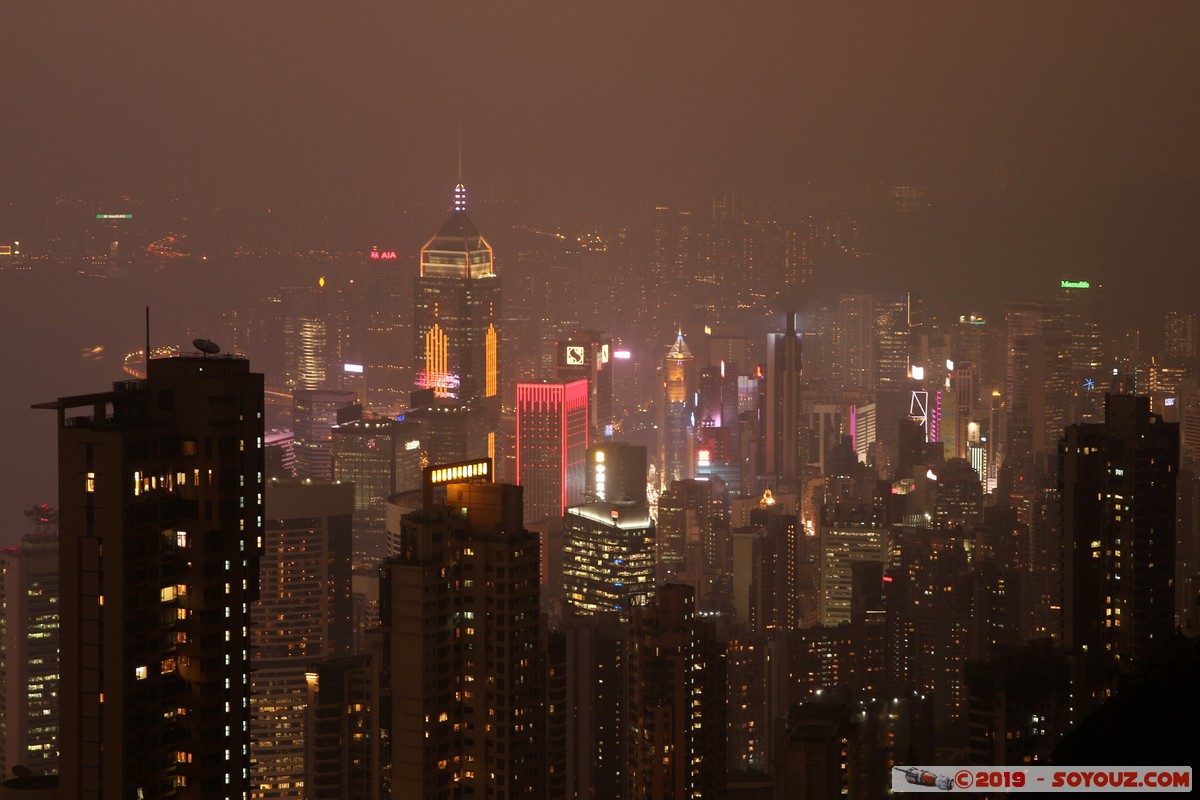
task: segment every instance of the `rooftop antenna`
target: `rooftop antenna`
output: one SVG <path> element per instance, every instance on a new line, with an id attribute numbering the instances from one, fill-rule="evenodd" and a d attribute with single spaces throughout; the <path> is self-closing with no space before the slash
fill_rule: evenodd
<path id="1" fill-rule="evenodd" d="M 144 357 L 146 378 L 148 379 L 150 354 L 150 307 L 146 305 L 145 312 L 145 344 Z"/>
<path id="2" fill-rule="evenodd" d="M 466 204 L 466 192 L 462 177 L 462 130 L 460 124 L 459 128 L 458 145 L 458 180 L 454 192 L 454 212 L 465 212 Z"/>

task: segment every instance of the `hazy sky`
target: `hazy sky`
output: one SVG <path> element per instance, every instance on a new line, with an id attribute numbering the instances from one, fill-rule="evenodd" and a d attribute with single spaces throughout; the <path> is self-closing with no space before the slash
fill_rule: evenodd
<path id="1" fill-rule="evenodd" d="M 0 133 L 10 178 L 140 184 L 163 175 L 204 184 L 242 172 L 270 183 L 381 181 L 441 185 L 454 168 L 456 134 L 464 126 L 469 172 L 491 175 L 608 176 L 615 181 L 709 179 L 744 182 L 748 176 L 800 180 L 873 180 L 950 185 L 975 181 L 1004 153 L 1012 153 L 1028 185 L 1116 181 L 1149 174 L 1197 172 L 1200 135 L 1200 5 L 1194 2 L 812 3 L 778 0 L 754 3 L 530 2 L 292 2 L 3 3 L 0 57 L 5 122 Z"/>
<path id="2" fill-rule="evenodd" d="M 1200 2 L 795 2 L 457 2 L 358 0 L 351 2 L 30 2 L 0 1 L 0 241 L 18 235 L 5 220 L 32 197 L 174 193 L 206 203 L 324 196 L 352 217 L 385 195 L 403 202 L 448 200 L 462 126 L 468 184 L 477 194 L 556 186 L 561 198 L 590 193 L 623 200 L 735 185 L 797 186 L 806 182 L 849 193 L 869 183 L 926 185 L 940 201 L 936 209 L 870 231 L 887 239 L 880 258 L 851 277 L 925 287 L 930 302 L 965 311 L 975 299 L 1039 295 L 1066 269 L 1104 278 L 1120 326 L 1135 315 L 1154 345 L 1163 307 L 1200 298 Z M 0 544 L 24 526 L 18 511 L 53 495 L 53 419 L 27 404 L 100 388 L 119 375 L 119 357 L 148 302 L 167 319 L 201 313 L 193 294 L 168 275 L 140 295 L 120 285 L 61 299 L 43 275 L 0 283 L 0 333 L 12 356 L 2 362 L 4 415 L 18 423 L 0 434 Z M 1021 193 L 1001 214 L 984 199 L 991 169 L 1013 170 Z M 104 343 L 109 361 L 80 362 L 80 349 Z M 397 235 L 396 248 L 420 246 Z"/>

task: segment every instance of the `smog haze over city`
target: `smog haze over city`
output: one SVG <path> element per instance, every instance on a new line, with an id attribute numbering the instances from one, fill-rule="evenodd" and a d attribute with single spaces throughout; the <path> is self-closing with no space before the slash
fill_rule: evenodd
<path id="1" fill-rule="evenodd" d="M 0 241 L 23 241 L 25 255 L 67 260 L 84 255 L 55 241 L 80 237 L 93 212 L 137 209 L 136 249 L 173 231 L 188 232 L 198 250 L 363 253 L 377 244 L 413 256 L 448 205 L 460 132 L 474 216 L 494 238 L 502 271 L 512 226 L 614 232 L 658 204 L 706 213 L 716 192 L 762 192 L 793 199 L 807 211 L 855 215 L 862 254 L 851 273 L 814 265 L 811 291 L 917 287 L 937 311 L 993 311 L 998 300 L 1041 296 L 1059 273 L 1078 272 L 1104 281 L 1113 328 L 1140 327 L 1143 339 L 1158 340 L 1167 298 L 1195 306 L 1200 122 L 1200 52 L 1193 46 L 1200 15 L 1195 3 L 812 4 L 792 2 L 664 4 L 614 3 L 241 3 L 11 4 L 5 7 L 3 169 L 0 173 Z M 303 283 L 325 268 L 282 257 L 229 271 L 226 263 L 172 264 L 170 274 L 110 277 L 114 287 L 68 277 L 2 275 L 6 369 L 3 498 L 6 542 L 24 528 L 18 510 L 53 496 L 48 422 L 27 408 L 31 401 L 84 389 L 118 373 L 113 350 L 141 343 L 141 307 L 152 305 L 158 338 L 217 329 L 216 313 L 244 307 L 270 287 Z M 917 188 L 920 213 L 894 214 L 885 201 L 894 186 Z M 104 361 L 79 362 L 81 349 L 106 345 Z"/>
<path id="2" fill-rule="evenodd" d="M 280 800 L 477 797 L 570 800 L 881 798 L 907 786 L 1021 786 L 1047 764 L 1161 764 L 1140 786 L 1190 787 L 1200 660 L 1200 10 L 1196 2 L 516 2 L 0 3 L 0 560 L 0 778 L 77 797 Z"/>

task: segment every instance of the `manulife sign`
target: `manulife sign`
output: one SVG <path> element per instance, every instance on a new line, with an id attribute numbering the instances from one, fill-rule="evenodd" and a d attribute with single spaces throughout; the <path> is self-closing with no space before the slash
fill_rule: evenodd
<path id="1" fill-rule="evenodd" d="M 1079 281 L 1061 280 L 1061 288 L 1066 289 L 1087 289 L 1091 288 L 1089 281 Z"/>

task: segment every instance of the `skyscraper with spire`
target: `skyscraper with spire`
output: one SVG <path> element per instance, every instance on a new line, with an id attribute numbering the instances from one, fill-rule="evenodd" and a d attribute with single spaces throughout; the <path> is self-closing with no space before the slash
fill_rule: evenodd
<path id="1" fill-rule="evenodd" d="M 693 440 L 695 425 L 695 359 L 686 343 L 680 329 L 674 343 L 665 355 L 663 364 L 664 390 L 659 426 L 661 447 L 661 484 L 664 489 L 669 488 L 671 481 L 694 477 Z"/>
<path id="2" fill-rule="evenodd" d="M 423 247 L 420 256 L 420 271 L 415 288 L 415 329 L 416 377 L 418 389 L 431 389 L 437 398 L 455 399 L 464 405 L 498 395 L 500 299 L 500 279 L 494 272 L 493 249 L 466 214 L 466 188 L 460 183 L 455 187 L 453 210 L 450 217 Z"/>
<path id="3" fill-rule="evenodd" d="M 455 188 L 452 214 L 420 251 L 420 273 L 414 287 L 414 343 L 416 388 L 423 399 L 413 405 L 451 409 L 487 418 L 489 424 L 470 427 L 486 432 L 486 443 L 467 442 L 464 452 L 444 453 L 462 458 L 482 456 L 494 457 L 499 410 L 501 283 L 494 269 L 493 249 L 466 214 L 466 191 L 461 179 Z"/>

